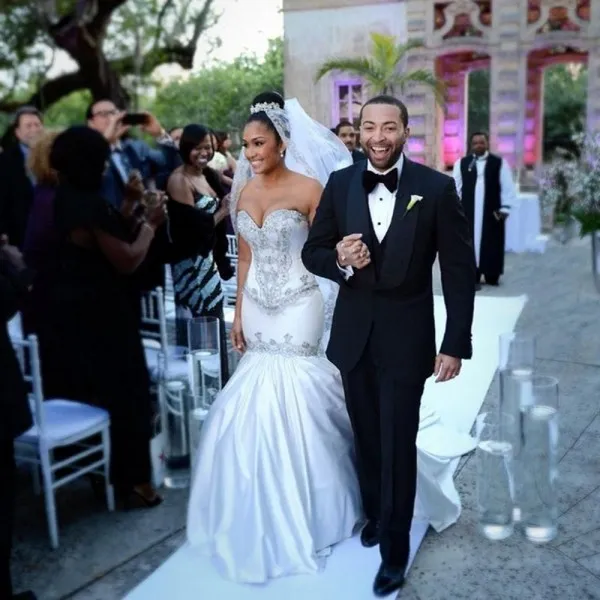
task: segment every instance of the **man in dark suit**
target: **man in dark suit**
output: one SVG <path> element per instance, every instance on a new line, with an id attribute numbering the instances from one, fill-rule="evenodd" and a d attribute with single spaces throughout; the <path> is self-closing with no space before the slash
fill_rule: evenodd
<path id="1" fill-rule="evenodd" d="M 353 124 L 348 121 L 342 120 L 332 131 L 346 146 L 350 152 L 355 163 L 366 159 L 365 155 L 357 146 L 357 135 Z"/>
<path id="2" fill-rule="evenodd" d="M 111 144 L 112 150 L 107 171 L 104 178 L 103 196 L 116 207 L 120 209 L 126 184 L 132 171 L 139 171 L 147 188 L 155 186 L 159 189 L 165 189 L 168 176 L 181 162 L 176 144 L 154 116 L 149 113 L 145 113 L 147 121 L 139 127 L 156 140 L 159 148 L 151 148 L 141 140 L 123 138 L 131 127 L 121 123 L 125 113 L 119 110 L 111 100 L 100 100 L 92 103 L 86 113 L 87 125 L 105 135 Z"/>
<path id="3" fill-rule="evenodd" d="M 6 234 L 15 246 L 22 248 L 30 210 L 33 199 L 34 178 L 27 168 L 27 159 L 30 147 L 40 135 L 43 129 L 42 117 L 38 110 L 32 107 L 22 107 L 16 114 L 13 126 L 15 139 L 0 155 L 0 234 Z"/>
<path id="4" fill-rule="evenodd" d="M 407 159 L 402 152 L 409 133 L 407 108 L 393 97 L 379 96 L 366 103 L 361 110 L 361 142 L 368 159 L 333 173 L 325 189 L 303 251 L 303 262 L 312 273 L 340 283 L 340 287 L 327 354 L 343 376 L 347 406 L 355 436 L 358 475 L 367 523 L 360 535 L 362 543 L 367 547 L 379 544 L 383 562 L 374 581 L 374 593 L 379 596 L 391 594 L 402 586 L 409 557 L 409 537 L 416 491 L 416 438 L 418 430 L 420 402 L 426 379 L 435 373 L 438 382 L 448 381 L 460 374 L 461 360 L 472 357 L 471 331 L 475 291 L 475 263 L 469 227 L 451 178 Z M 446 330 L 440 351 L 436 356 L 432 268 L 438 254 L 447 314 Z"/>
<path id="5" fill-rule="evenodd" d="M 2 322 L 0 329 L 0 410 L 2 414 L 0 421 L 0 480 L 2 484 L 2 491 L 0 495 L 0 598 L 5 599 L 35 600 L 35 596 L 30 591 L 13 596 L 10 568 L 10 560 L 12 545 L 12 535 L 14 512 L 15 472 L 14 439 L 26 431 L 33 424 L 27 398 L 27 391 L 14 350 L 9 337 L 6 324 L 17 312 L 31 283 L 31 273 L 26 269 L 20 252 L 3 238 L 0 242 L 0 318 Z"/>

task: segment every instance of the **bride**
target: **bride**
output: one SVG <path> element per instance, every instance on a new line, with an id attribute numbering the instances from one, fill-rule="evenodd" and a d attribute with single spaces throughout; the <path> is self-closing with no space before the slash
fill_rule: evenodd
<path id="1" fill-rule="evenodd" d="M 188 512 L 187 535 L 189 542 L 210 556 L 224 576 L 237 582 L 260 583 L 275 577 L 318 572 L 330 548 L 352 535 L 361 518 L 360 493 L 354 465 L 352 432 L 345 405 L 340 374 L 324 355 L 336 291 L 334 284 L 316 279 L 302 265 L 301 252 L 328 174 L 353 162 L 350 153 L 331 132 L 308 117 L 296 100 L 285 101 L 276 93 L 265 93 L 255 98 L 243 135 L 244 154 L 237 166 L 232 193 L 233 219 L 238 235 L 238 290 L 231 342 L 244 354 L 237 369 L 213 405 L 202 430 Z M 456 521 L 461 507 L 448 467 L 451 459 L 473 448 L 464 435 L 450 455 L 437 456 L 420 448 L 416 515 L 432 523 L 438 531 Z"/>

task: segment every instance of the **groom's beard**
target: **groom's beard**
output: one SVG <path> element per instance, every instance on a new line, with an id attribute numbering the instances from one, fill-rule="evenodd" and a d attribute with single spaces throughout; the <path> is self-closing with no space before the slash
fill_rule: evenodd
<path id="1" fill-rule="evenodd" d="M 406 141 L 407 140 L 403 140 L 394 150 L 387 161 L 384 166 L 379 166 L 375 167 L 384 171 L 385 171 L 393 167 L 398 161 L 403 151 Z M 369 159 L 372 165 L 375 166 L 370 152 L 369 148 L 360 144 L 365 154 Z"/>

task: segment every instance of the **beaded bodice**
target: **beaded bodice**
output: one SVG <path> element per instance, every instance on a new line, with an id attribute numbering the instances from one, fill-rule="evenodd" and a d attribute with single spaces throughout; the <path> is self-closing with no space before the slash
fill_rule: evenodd
<path id="1" fill-rule="evenodd" d="M 247 212 L 239 211 L 237 218 L 237 224 L 240 235 L 245 239 L 252 251 L 252 259 L 243 294 L 249 296 L 269 314 L 276 314 L 299 299 L 308 295 L 318 288 L 316 278 L 306 270 L 301 259 L 301 252 L 308 234 L 308 223 L 306 217 L 297 211 L 289 209 L 277 209 L 267 215 L 261 228 L 256 224 Z"/>

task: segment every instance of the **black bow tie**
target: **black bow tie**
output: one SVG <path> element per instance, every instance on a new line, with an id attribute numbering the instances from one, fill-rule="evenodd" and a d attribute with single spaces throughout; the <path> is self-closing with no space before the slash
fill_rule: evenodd
<path id="1" fill-rule="evenodd" d="M 375 189 L 378 184 L 383 184 L 392 193 L 396 191 L 398 184 L 398 169 L 396 167 L 384 175 L 366 169 L 363 173 L 363 185 L 367 194 L 369 194 Z"/>

